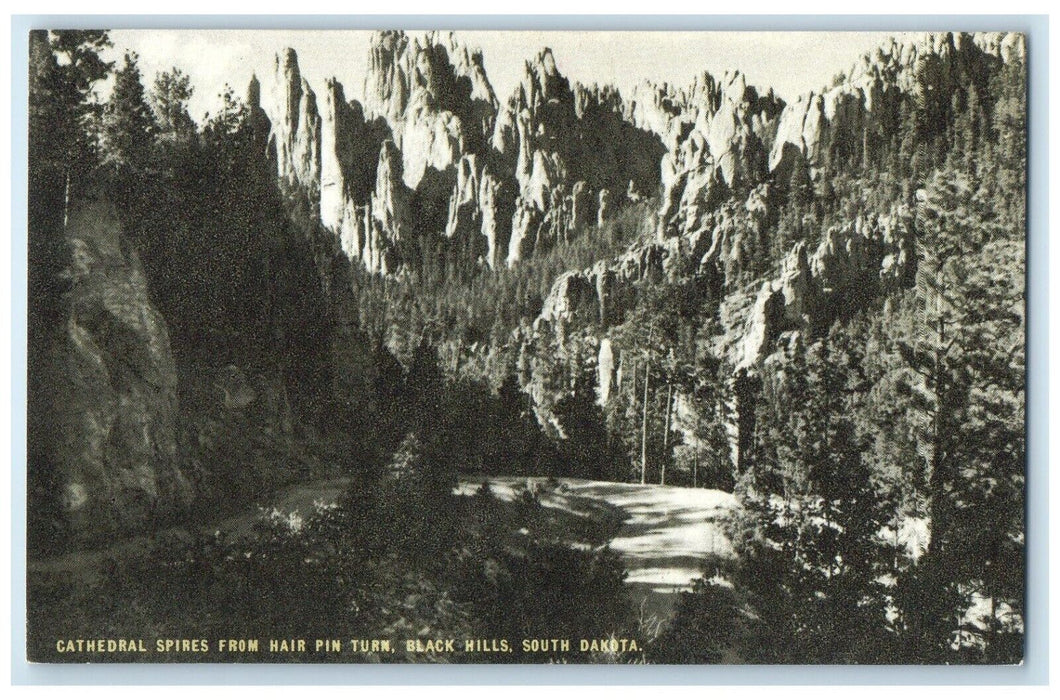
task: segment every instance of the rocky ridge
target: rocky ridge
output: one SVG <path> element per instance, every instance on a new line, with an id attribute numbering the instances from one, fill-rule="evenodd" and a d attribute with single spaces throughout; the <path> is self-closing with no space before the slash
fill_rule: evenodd
<path id="1" fill-rule="evenodd" d="M 637 284 L 649 276 L 699 276 L 720 290 L 724 332 L 717 339 L 719 352 L 741 376 L 754 375 L 785 333 L 817 333 L 840 312 L 907 285 L 916 271 L 910 211 L 900 206 L 829 227 L 812 248 L 801 242 L 788 252 L 776 272 L 749 287 L 739 282 L 751 263 L 746 252 L 775 234 L 777 201 L 797 177 L 813 186 L 824 170 L 869 161 L 888 146 L 903 117 L 902 106 L 911 94 L 921 102 L 952 93 L 959 74 L 984 74 L 990 65 L 1025 56 L 1022 36 L 1010 34 L 929 34 L 886 43 L 861 57 L 829 87 L 802 95 L 788 105 L 771 91 L 749 85 L 741 72 L 699 76 L 687 87 L 641 83 L 626 98 L 611 86 L 582 86 L 562 76 L 552 51 L 543 49 L 525 63 L 521 81 L 503 104 L 496 100 L 480 53 L 463 48 L 450 33 L 411 37 L 401 32 L 382 32 L 372 40 L 364 106 L 344 101 L 341 85 L 328 81 L 320 122 L 314 122 L 315 100 L 290 51 L 277 61 L 278 105 L 273 115 L 279 177 L 318 197 L 322 224 L 337 235 L 346 254 L 373 272 L 392 273 L 402 268 L 402 245 L 435 235 L 491 268 L 511 266 L 589 226 L 601 226 L 622 202 L 659 194 L 654 240 L 637 241 L 623 256 L 559 276 L 532 327 L 536 343 L 562 347 L 573 338 L 585 340 L 600 381 L 598 394 L 605 403 L 621 376 L 622 350 L 607 333 L 636 302 Z M 541 395 L 542 381 L 524 376 L 524 389 Z M 303 184 L 319 168 L 319 185 Z M 555 420 L 539 411 L 544 424 Z"/>
<path id="2" fill-rule="evenodd" d="M 790 105 L 747 84 L 739 73 L 727 74 L 719 81 L 706 74 L 685 89 L 641 84 L 622 108 L 628 121 L 657 135 L 668 149 L 661 161 L 662 198 L 654 240 L 641 241 L 617 258 L 563 274 L 554 284 L 523 348 L 527 352 L 573 353 L 587 359 L 598 379 L 598 400 L 604 405 L 622 384 L 622 350 L 609 330 L 622 322 L 622 311 L 635 305 L 638 283 L 654 275 L 658 279 L 692 275 L 720 285 L 723 331 L 715 339 L 718 352 L 734 370 L 732 389 L 734 396 L 791 334 L 818 335 L 843 312 L 854 310 L 912 283 L 916 271 L 915 232 L 912 213 L 906 204 L 894 204 L 889 211 L 859 216 L 821 232 L 818 245 L 796 244 L 785 256 L 777 272 L 747 287 L 732 272 L 747 265 L 742 258 L 743 240 L 772 234 L 777 187 L 785 187 L 794 168 L 802 168 L 810 179 L 831 162 L 858 157 L 886 142 L 897 127 L 898 104 L 909 92 L 951 90 L 953 71 L 983 71 L 988 64 L 1025 58 L 1022 34 L 927 34 L 904 42 L 892 41 L 861 57 L 839 83 L 826 90 L 803 95 Z M 544 395 L 545 379 L 530 372 L 522 378 L 544 424 L 557 423 L 547 408 L 555 399 Z M 753 412 L 753 402 L 731 401 L 737 408 L 730 431 L 735 462 L 742 442 L 740 410 Z"/>
<path id="3" fill-rule="evenodd" d="M 612 88 L 571 84 L 558 70 L 553 54 L 546 48 L 525 65 L 523 79 L 502 107 L 488 80 L 481 53 L 460 45 L 452 34 L 431 33 L 413 37 L 401 32 L 379 32 L 372 38 L 363 104 L 346 100 L 343 86 L 333 79 L 326 82 L 321 100 L 300 74 L 295 52 L 290 48 L 277 57 L 269 103 L 263 106 L 272 124 L 270 148 L 275 155 L 278 179 L 288 190 L 303 193 L 318 210 L 321 224 L 335 235 L 346 255 L 372 272 L 393 273 L 401 266 L 402 241 L 442 237 L 491 267 L 513 266 L 536 250 L 547 248 L 585 225 L 598 224 L 625 198 L 647 196 L 657 188 L 662 147 L 659 137 L 627 120 L 623 98 Z"/>

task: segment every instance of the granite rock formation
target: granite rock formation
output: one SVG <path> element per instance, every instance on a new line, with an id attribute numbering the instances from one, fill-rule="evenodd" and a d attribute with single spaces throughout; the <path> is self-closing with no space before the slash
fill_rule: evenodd
<path id="1" fill-rule="evenodd" d="M 321 224 L 333 233 L 350 260 L 360 260 L 371 272 L 396 272 L 402 264 L 397 242 L 410 236 L 456 239 L 463 252 L 492 267 L 517 265 L 520 260 L 603 220 L 624 198 L 648 196 L 659 186 L 659 160 L 664 151 L 659 136 L 630 122 L 622 96 L 613 88 L 573 84 L 559 72 L 554 56 L 547 48 L 526 63 L 522 81 L 502 107 L 489 83 L 481 53 L 460 45 L 451 33 L 411 36 L 401 32 L 379 32 L 372 38 L 362 103 L 346 100 L 344 87 L 333 79 L 326 82 L 320 99 L 301 76 L 293 49 L 277 55 L 271 101 L 265 108 L 273 125 L 271 143 L 280 180 L 286 189 L 303 193 L 318 211 Z M 401 186 L 377 170 L 382 166 L 400 174 Z M 401 199 L 417 213 L 412 219 L 399 214 Z M 380 157 L 385 140 L 392 143 Z"/>
<path id="2" fill-rule="evenodd" d="M 82 201 L 71 210 L 64 238 L 71 260 L 65 274 L 71 285 L 64 298 L 65 320 L 50 351 L 49 366 L 43 370 L 52 404 L 48 460 L 61 498 L 61 517 L 74 538 L 89 538 L 169 515 L 188 505 L 192 497 L 192 486 L 180 469 L 177 452 L 177 375 L 166 322 L 151 303 L 146 276 L 137 256 L 123 240 L 115 210 L 103 200 Z"/>
<path id="3" fill-rule="evenodd" d="M 595 368 L 598 399 L 605 404 L 620 384 L 623 350 L 610 331 L 636 303 L 637 285 L 654 274 L 659 279 L 692 276 L 718 288 L 721 330 L 714 340 L 716 350 L 732 370 L 729 430 L 735 462 L 754 406 L 754 376 L 795 337 L 820 335 L 840 316 L 913 284 L 917 265 L 914 216 L 907 203 L 894 204 L 888 212 L 853 216 L 822 231 L 812 244 L 802 240 L 791 247 L 776 270 L 747 283 L 752 264 L 744 252 L 753 244 L 776 236 L 777 203 L 797 167 L 814 183 L 824 168 L 842 168 L 870 161 L 899 128 L 899 103 L 912 95 L 923 104 L 932 94 L 943 110 L 960 70 L 981 73 L 1000 62 L 1024 58 L 1023 36 L 1000 34 L 928 34 L 907 41 L 892 41 L 864 56 L 830 88 L 800 96 L 791 104 L 748 84 L 740 73 L 727 74 L 718 80 L 706 74 L 684 89 L 642 83 L 621 106 L 625 124 L 655 135 L 666 150 L 660 159 L 661 200 L 655 241 L 637 241 L 626 253 L 582 270 L 569 271 L 556 280 L 529 337 L 523 337 L 524 352 L 574 358 Z M 557 424 L 550 408 L 558 399 L 546 391 L 548 364 L 523 360 L 525 388 L 535 402 L 543 425 Z M 512 243 L 532 237 L 539 222 L 523 212 Z M 531 199 L 522 210 L 536 211 L 536 181 L 529 178 Z M 598 216 L 604 214 L 607 189 L 599 191 Z"/>

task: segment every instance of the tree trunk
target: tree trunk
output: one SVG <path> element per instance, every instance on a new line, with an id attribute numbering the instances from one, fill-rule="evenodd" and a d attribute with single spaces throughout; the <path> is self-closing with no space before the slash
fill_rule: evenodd
<path id="1" fill-rule="evenodd" d="M 650 379 L 650 369 L 646 360 L 645 365 L 644 390 L 642 421 L 641 477 L 640 484 L 646 484 L 647 460 L 647 431 L 648 409 L 648 403 Z"/>
<path id="2" fill-rule="evenodd" d="M 932 418 L 932 440 L 931 473 L 929 482 L 931 486 L 931 535 L 928 546 L 929 552 L 938 552 L 938 546 L 943 540 L 942 535 L 947 523 L 942 511 L 943 505 L 941 501 L 946 497 L 945 492 L 946 476 L 944 472 L 942 441 L 943 429 L 942 423 L 943 395 L 945 390 L 943 373 L 945 334 L 945 321 L 942 314 L 941 273 L 936 269 L 935 295 L 936 327 L 936 345 L 933 355 L 933 385 L 936 401 Z"/>
<path id="3" fill-rule="evenodd" d="M 694 449 L 693 454 L 694 458 L 693 463 L 693 487 L 696 488 L 698 487 L 698 472 L 699 450 L 698 446 Z"/>
<path id="4" fill-rule="evenodd" d="M 667 382 L 667 391 L 664 426 L 663 451 L 663 458 L 661 468 L 660 484 L 665 486 L 666 466 L 670 457 L 669 450 L 669 438 L 671 423 L 673 396 L 673 387 L 672 382 Z"/>
<path id="5" fill-rule="evenodd" d="M 63 213 L 63 227 L 64 235 L 68 225 L 68 220 L 70 197 L 70 181 L 71 179 L 69 169 L 65 173 Z"/>
<path id="6" fill-rule="evenodd" d="M 900 504 L 896 504 L 894 516 L 894 534 L 892 543 L 893 549 L 893 562 L 892 573 L 897 579 L 900 565 L 899 558 L 900 546 L 899 529 L 901 524 L 900 519 Z"/>

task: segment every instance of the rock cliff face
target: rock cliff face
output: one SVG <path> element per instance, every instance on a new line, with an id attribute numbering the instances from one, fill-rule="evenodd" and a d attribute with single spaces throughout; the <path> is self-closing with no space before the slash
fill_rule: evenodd
<path id="1" fill-rule="evenodd" d="M 346 254 L 374 272 L 394 272 L 402 265 L 397 240 L 410 237 L 447 237 L 467 254 L 491 267 L 513 265 L 588 226 L 599 225 L 622 198 L 647 196 L 657 189 L 663 148 L 658 135 L 634 125 L 626 115 L 626 105 L 615 89 L 572 85 L 559 71 L 552 53 L 546 48 L 525 65 L 523 80 L 502 108 L 487 78 L 482 55 L 459 44 L 451 34 L 431 33 L 414 38 L 402 32 L 379 32 L 371 42 L 363 105 L 346 101 L 342 86 L 332 79 L 325 84 L 317 115 L 317 95 L 300 75 L 293 50 L 278 55 L 268 114 L 274 126 L 272 142 L 281 182 L 306 194 L 319 211 L 321 225 L 333 232 Z M 411 218 L 400 213 L 402 199 L 417 215 Z M 377 174 L 385 160 L 388 175 Z M 393 142 L 380 157 L 384 141 Z M 400 184 L 388 176 L 400 172 Z"/>
<path id="2" fill-rule="evenodd" d="M 359 202 L 364 202 L 376 180 L 376 169 L 383 128 L 366 120 L 363 108 L 357 101 L 346 102 L 342 85 L 332 78 L 326 83 L 322 108 L 320 138 L 321 163 L 320 186 L 320 220 L 325 227 L 338 233 L 341 238 L 348 238 L 356 224 L 356 207 Z"/>
<path id="3" fill-rule="evenodd" d="M 393 132 L 393 139 L 402 159 L 402 174 L 405 185 L 415 192 L 422 235 L 436 235 L 445 229 L 451 216 L 448 206 L 457 182 L 459 165 L 464 156 L 485 153 L 487 134 L 492 130 L 497 102 L 486 76 L 481 53 L 470 51 L 456 42 L 452 35 L 428 34 L 422 37 L 411 38 L 401 32 L 382 32 L 375 36 L 370 48 L 369 71 L 365 81 L 364 94 L 369 113 L 384 118 Z"/>
<path id="4" fill-rule="evenodd" d="M 689 100 L 674 134 L 673 118 L 669 127 L 672 147 L 662 160 L 663 205 L 659 217 L 659 234 L 664 237 L 695 230 L 703 225 L 705 218 L 727 198 L 731 190 L 761 183 L 768 176 L 767 158 L 776 133 L 783 103 L 769 91 L 762 95 L 739 73 L 726 73 L 720 81 L 706 74 L 688 89 Z M 660 117 L 651 118 L 650 113 L 642 117 L 652 123 L 659 123 Z M 657 101 L 666 99 L 656 93 Z"/>
<path id="5" fill-rule="evenodd" d="M 496 120 L 492 143 L 499 159 L 513 169 L 518 191 L 507 262 L 510 268 L 530 254 L 565 239 L 584 226 L 603 223 L 609 210 L 626 198 L 635 199 L 655 193 L 659 179 L 659 159 L 664 151 L 659 136 L 636 126 L 627 116 L 623 97 L 612 87 L 573 85 L 558 71 L 553 53 L 546 49 L 525 64 L 523 79 Z"/>
<path id="6" fill-rule="evenodd" d="M 110 205 L 94 200 L 77 206 L 71 211 L 65 237 L 71 260 L 66 275 L 71 285 L 65 299 L 66 317 L 46 370 L 53 422 L 48 459 L 62 497 L 61 514 L 74 538 L 89 538 L 172 513 L 190 502 L 193 490 L 177 464 L 177 377 L 166 324 L 149 299 L 146 279 L 136 254 L 123 243 L 116 213 Z"/>
<path id="7" fill-rule="evenodd" d="M 412 233 L 412 211 L 410 207 L 411 194 L 404 184 L 401 155 L 394 142 L 389 140 L 384 142 L 380 150 L 376 185 L 369 202 L 365 247 L 362 251 L 362 260 L 370 271 L 386 273 L 396 269 L 396 252 L 393 246 Z"/>
<path id="8" fill-rule="evenodd" d="M 274 151 L 277 164 L 277 173 L 282 183 L 289 187 L 301 187 L 314 199 L 319 198 L 321 171 L 321 144 L 320 133 L 321 123 L 315 93 L 306 81 L 301 77 L 296 53 L 290 48 L 276 57 L 272 87 L 269 103 L 265 108 L 270 118 L 273 130 L 269 141 Z"/>
<path id="9" fill-rule="evenodd" d="M 684 89 L 642 83 L 622 106 L 625 123 L 655 135 L 667 150 L 660 160 L 661 201 L 656 240 L 636 242 L 625 254 L 583 270 L 569 271 L 556 280 L 524 345 L 524 352 L 585 358 L 597 375 L 599 400 L 606 404 L 622 380 L 622 348 L 611 333 L 636 303 L 638 283 L 646 279 L 694 278 L 719 289 L 721 330 L 714 340 L 716 350 L 732 370 L 729 430 L 735 462 L 753 424 L 755 374 L 796 334 L 812 337 L 824 332 L 837 318 L 912 284 L 916 271 L 914 216 L 907 206 L 896 203 L 889 211 L 857 216 L 820 232 L 813 245 L 800 241 L 789 250 L 776 271 L 747 284 L 749 244 L 776 236 L 778 192 L 784 192 L 796 166 L 815 178 L 821 168 L 844 166 L 870 159 L 899 129 L 900 104 L 912 96 L 922 104 L 934 100 L 947 109 L 958 71 L 982 76 L 1001 61 L 1022 59 L 1025 51 L 1021 35 L 988 34 L 972 35 L 930 34 L 909 41 L 890 43 L 862 57 L 834 87 L 805 95 L 786 105 L 771 93 L 747 85 L 740 73 L 726 74 L 719 81 L 706 74 Z M 523 378 L 544 426 L 558 422 L 548 409 L 557 400 L 545 392 L 547 364 L 523 360 L 521 366 L 533 368 Z M 520 197 L 518 213 L 536 211 L 539 190 L 529 177 L 530 189 Z M 540 222 L 524 213 L 519 226 L 513 227 L 513 248 Z M 518 145 L 518 128 L 501 132 L 507 122 L 499 118 L 497 134 Z"/>
<path id="10" fill-rule="evenodd" d="M 415 188 L 428 154 L 414 147 L 422 142 L 423 134 L 438 130 L 437 121 L 447 122 L 452 128 L 448 133 L 461 139 L 468 152 L 482 152 L 485 138 L 491 131 L 497 108 L 497 101 L 486 75 L 481 53 L 471 51 L 457 42 L 452 34 L 431 33 L 411 38 L 403 32 L 388 31 L 375 34 L 369 50 L 369 67 L 364 86 L 366 109 L 371 114 L 385 118 L 394 130 L 399 147 L 409 152 L 406 184 Z M 406 131 L 413 136 L 409 149 L 403 148 Z"/>

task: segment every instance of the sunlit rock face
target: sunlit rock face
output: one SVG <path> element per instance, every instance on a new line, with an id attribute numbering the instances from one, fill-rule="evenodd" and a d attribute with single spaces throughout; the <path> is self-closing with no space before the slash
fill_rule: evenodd
<path id="1" fill-rule="evenodd" d="M 404 184 L 400 154 L 394 142 L 389 140 L 384 142 L 380 150 L 375 188 L 370 197 L 366 213 L 360 258 L 369 271 L 385 273 L 395 271 L 398 259 L 395 245 L 412 234 L 412 222 L 413 214 L 410 205 L 412 194 Z"/>
<path id="2" fill-rule="evenodd" d="M 679 96 L 667 97 L 667 93 L 655 93 L 655 97 L 676 110 L 683 104 L 683 112 L 669 118 L 667 130 L 672 146 L 661 162 L 661 179 L 664 189 L 658 227 L 659 236 L 666 237 L 702 228 L 710 214 L 728 197 L 730 192 L 762 182 L 768 175 L 767 161 L 784 103 L 770 91 L 763 92 L 747 83 L 741 72 L 727 73 L 719 80 L 706 73 Z"/>
<path id="3" fill-rule="evenodd" d="M 481 232 L 486 240 L 486 262 L 492 268 L 502 267 L 506 262 L 513 233 L 515 200 L 515 183 L 502 175 L 496 175 L 487 164 L 479 177 L 478 203 L 481 213 Z"/>
<path id="4" fill-rule="evenodd" d="M 769 170 L 786 173 L 795 159 L 804 157 L 813 167 L 848 158 L 853 150 L 869 156 L 897 129 L 903 95 L 914 95 L 922 100 L 929 94 L 949 95 L 954 87 L 954 77 L 962 70 L 977 72 L 988 64 L 1002 61 L 1025 60 L 1025 40 L 1022 34 L 992 32 L 973 34 L 945 32 L 924 34 L 905 41 L 894 39 L 863 55 L 829 87 L 802 95 L 784 108 L 769 157 Z"/>
<path id="5" fill-rule="evenodd" d="M 320 221 L 322 225 L 336 233 L 343 239 L 350 238 L 356 225 L 356 208 L 364 204 L 375 183 L 377 160 L 383 132 L 379 125 L 366 120 L 363 108 L 357 101 L 346 101 L 343 86 L 334 79 L 329 79 L 325 85 L 321 113 L 321 131 Z"/>
<path id="6" fill-rule="evenodd" d="M 600 340 L 597 361 L 597 386 L 598 404 L 606 405 L 618 381 L 618 367 L 610 338 L 605 337 Z"/>
<path id="7" fill-rule="evenodd" d="M 492 265 L 506 257 L 512 212 L 511 197 L 503 182 L 511 176 L 501 168 L 488 168 L 491 157 L 489 143 L 497 112 L 497 101 L 487 78 L 481 53 L 460 45 L 451 34 L 431 33 L 415 38 L 402 32 L 382 32 L 375 35 L 369 50 L 369 68 L 364 90 L 366 113 L 385 119 L 401 162 L 402 183 L 410 194 L 408 203 L 416 209 L 415 235 L 441 235 L 464 242 L 467 253 Z M 401 233 L 382 226 L 380 235 L 390 240 Z"/>
<path id="8" fill-rule="evenodd" d="M 513 266 L 544 246 L 547 236 L 546 217 L 554 200 L 562 200 L 568 175 L 568 164 L 571 154 L 570 141 L 575 136 L 576 122 L 573 93 L 569 81 L 558 72 L 551 50 L 545 49 L 525 63 L 522 79 L 497 118 L 492 136 L 492 145 L 496 159 L 514 178 L 518 195 L 514 208 L 509 249 L 506 258 L 507 266 Z"/>
<path id="9" fill-rule="evenodd" d="M 512 170 L 518 193 L 507 260 L 509 266 L 574 235 L 588 227 L 603 224 L 611 210 L 626 199 L 635 199 L 655 193 L 659 180 L 659 160 L 665 150 L 658 135 L 636 126 L 629 117 L 627 106 L 619 92 L 611 86 L 585 86 L 571 82 L 559 71 L 554 54 L 545 48 L 524 64 L 523 78 L 497 116 L 492 139 L 495 160 Z"/>
<path id="10" fill-rule="evenodd" d="M 300 187 L 314 200 L 319 197 L 321 172 L 320 142 L 320 130 L 321 124 L 315 92 L 301 76 L 296 53 L 293 49 L 288 49 L 275 57 L 272 90 L 264 107 L 272 124 L 271 145 L 275 153 L 278 178 L 288 188 Z"/>
<path id="11" fill-rule="evenodd" d="M 912 217 L 907 208 L 897 205 L 890 214 L 859 218 L 827 229 L 818 245 L 812 249 L 804 242 L 796 243 L 783 260 L 778 274 L 761 282 L 753 296 L 740 302 L 736 293 L 730 295 L 729 307 L 737 310 L 730 314 L 728 327 L 720 345 L 726 349 L 731 364 L 738 369 L 754 369 L 772 352 L 775 341 L 784 331 L 795 330 L 810 334 L 822 332 L 841 314 L 865 306 L 882 295 L 910 286 L 916 271 Z M 711 247 L 698 263 L 702 266 L 722 266 L 738 247 L 727 239 L 734 230 L 721 224 L 715 229 Z"/>
<path id="12" fill-rule="evenodd" d="M 628 120 L 636 127 L 653 133 L 659 136 L 667 150 L 673 150 L 683 136 L 682 131 L 695 121 L 695 115 L 686 93 L 667 83 L 658 85 L 646 80 L 635 85 L 625 108 Z"/>
<path id="13" fill-rule="evenodd" d="M 448 175 L 455 180 L 455 169 L 462 155 L 484 152 L 486 136 L 492 131 L 497 102 L 486 76 L 481 53 L 471 51 L 456 42 L 452 34 L 430 33 L 422 37 L 410 37 L 402 32 L 382 32 L 375 35 L 370 48 L 369 67 L 364 89 L 366 111 L 370 114 L 384 117 L 391 126 L 395 142 L 402 154 L 404 179 L 407 186 L 415 190 L 431 170 Z"/>

